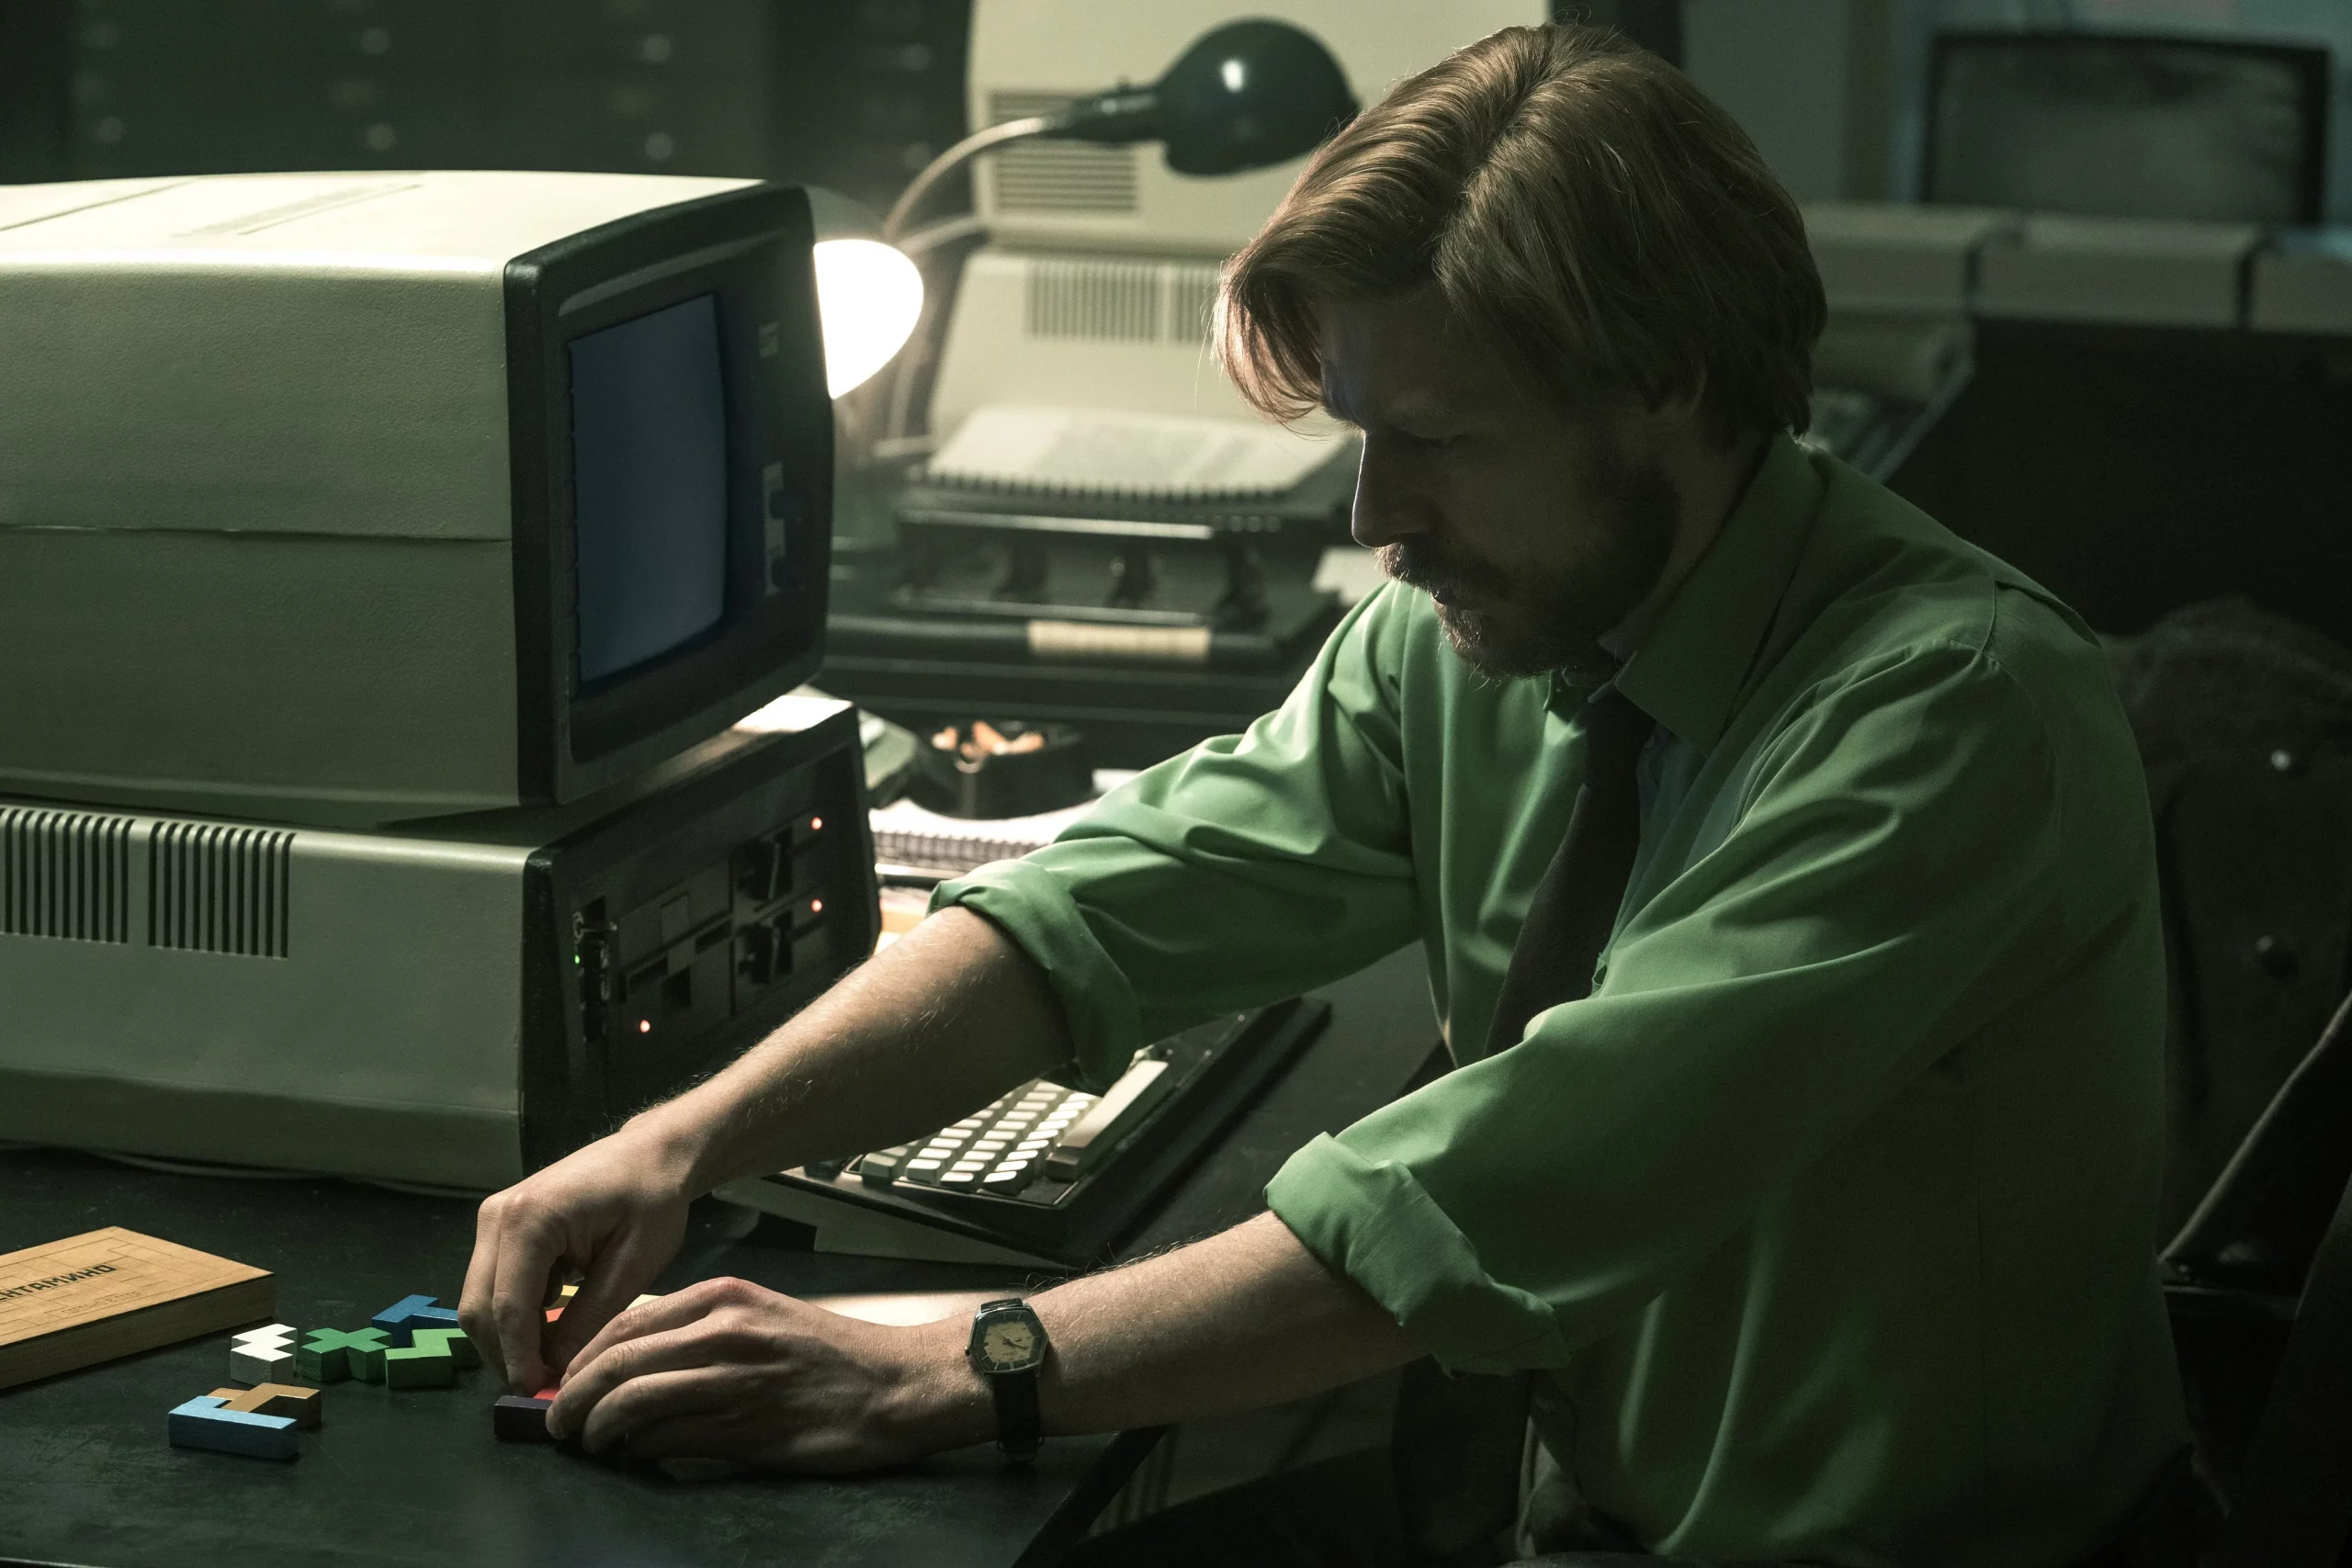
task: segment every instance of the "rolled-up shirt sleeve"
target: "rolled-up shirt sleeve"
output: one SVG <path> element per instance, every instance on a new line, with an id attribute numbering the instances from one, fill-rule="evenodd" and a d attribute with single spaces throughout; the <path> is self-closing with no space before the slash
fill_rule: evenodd
<path id="1" fill-rule="evenodd" d="M 1721 842 L 1649 895 L 1619 930 L 1594 995 L 1537 1014 L 1519 1045 L 1464 1066 L 1293 1156 L 1268 1189 L 1269 1204 L 1313 1252 L 1367 1288 L 1444 1365 L 1460 1371 L 1559 1366 L 1676 1281 L 1845 1134 L 2050 973 L 2068 945 L 2086 940 L 2063 892 L 2061 780 L 2041 715 L 1991 652 L 1938 644 L 1882 656 L 1804 693 L 1771 736 Z"/>
<path id="2" fill-rule="evenodd" d="M 1138 775 L 1051 844 L 1022 860 L 992 863 L 939 887 L 932 907 L 967 906 L 995 923 L 1046 970 L 1069 1021 L 1081 1079 L 1097 1086 L 1114 1078 L 1138 1046 L 1227 1012 L 1269 1003 L 1350 974 L 1417 936 L 1413 874 L 1391 649 L 1400 630 L 1386 590 L 1352 610 L 1285 704 L 1237 736 L 1217 739 Z"/>

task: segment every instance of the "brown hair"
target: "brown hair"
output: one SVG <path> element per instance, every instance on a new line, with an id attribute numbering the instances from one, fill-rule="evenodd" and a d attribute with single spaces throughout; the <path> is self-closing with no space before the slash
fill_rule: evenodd
<path id="1" fill-rule="evenodd" d="M 1217 355 L 1245 397 L 1275 418 L 1295 418 L 1319 404 L 1323 389 L 1315 308 L 1321 302 L 1390 299 L 1433 284 L 1457 317 L 1531 383 L 1573 405 L 1629 393 L 1652 403 L 1698 388 L 1720 439 L 1747 429 L 1806 428 L 1813 351 L 1826 309 L 1798 209 L 1737 124 L 1668 63 L 1605 28 L 1560 24 L 1503 29 L 1403 82 L 1321 147 L 1263 228 L 1226 266 L 1217 308 Z"/>

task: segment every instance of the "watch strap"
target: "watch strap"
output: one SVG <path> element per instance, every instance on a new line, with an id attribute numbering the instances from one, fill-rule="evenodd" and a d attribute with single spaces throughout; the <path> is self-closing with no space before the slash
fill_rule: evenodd
<path id="1" fill-rule="evenodd" d="M 999 1427 L 998 1445 L 1004 1457 L 1023 1463 L 1034 1459 L 1042 1442 L 1036 1371 L 1033 1371 L 994 1374 L 988 1378 L 995 1405 Z"/>

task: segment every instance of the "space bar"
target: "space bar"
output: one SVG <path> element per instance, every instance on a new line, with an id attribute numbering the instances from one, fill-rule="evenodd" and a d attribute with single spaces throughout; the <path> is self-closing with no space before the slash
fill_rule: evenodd
<path id="1" fill-rule="evenodd" d="M 1173 1084 L 1168 1061 L 1148 1058 L 1131 1066 L 1084 1116 L 1063 1134 L 1046 1164 L 1046 1175 L 1056 1179 L 1073 1180 L 1115 1143 Z"/>

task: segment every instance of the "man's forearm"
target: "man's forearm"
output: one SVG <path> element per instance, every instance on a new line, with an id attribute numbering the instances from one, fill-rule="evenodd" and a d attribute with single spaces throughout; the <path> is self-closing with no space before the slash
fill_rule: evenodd
<path id="1" fill-rule="evenodd" d="M 1275 1215 L 1264 1214 L 1222 1234 L 1134 1265 L 1071 1281 L 1031 1299 L 1053 1348 L 1039 1382 L 1041 1414 L 1048 1434 L 1110 1431 L 1220 1415 L 1301 1397 L 1400 1365 L 1420 1351 L 1388 1312 L 1351 1280 L 1326 1268 Z M 993 1409 L 979 1379 L 962 1366 L 963 1321 L 954 1320 L 926 1329 L 935 1338 L 927 1359 L 940 1371 L 924 1420 L 931 1447 L 979 1441 L 995 1433 Z"/>
<path id="2" fill-rule="evenodd" d="M 923 921 L 712 1079 L 638 1118 L 632 1129 L 675 1145 L 690 1169 L 693 1189 L 808 1160 L 855 1155 L 929 1133 L 1029 1077 L 1056 1070 L 1071 1055 L 1067 1023 L 1044 974 L 990 922 L 964 909 L 950 909 Z"/>

